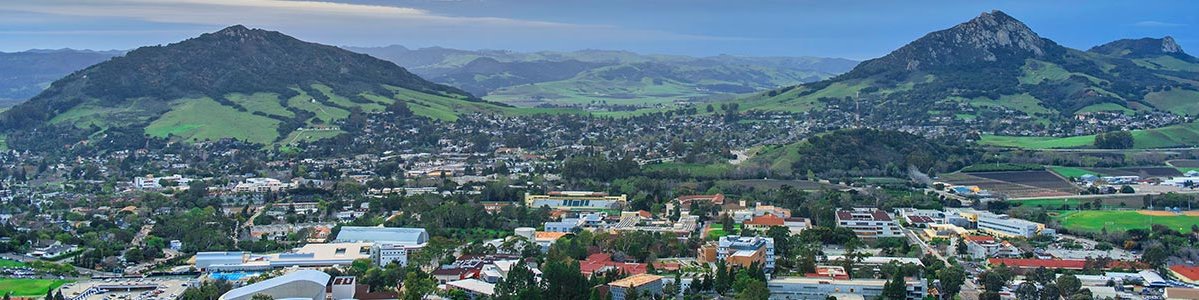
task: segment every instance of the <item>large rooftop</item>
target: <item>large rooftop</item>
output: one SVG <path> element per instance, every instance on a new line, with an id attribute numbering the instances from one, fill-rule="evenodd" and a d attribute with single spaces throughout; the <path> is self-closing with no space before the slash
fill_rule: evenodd
<path id="1" fill-rule="evenodd" d="M 336 241 L 341 242 L 376 242 L 393 243 L 409 245 L 415 245 L 427 243 L 429 236 L 426 230 L 422 228 L 373 227 L 346 226 L 341 228 L 337 236 Z"/>

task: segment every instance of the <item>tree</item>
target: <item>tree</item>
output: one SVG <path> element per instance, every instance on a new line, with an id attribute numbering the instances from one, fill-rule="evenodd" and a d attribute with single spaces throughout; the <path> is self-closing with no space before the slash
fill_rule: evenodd
<path id="1" fill-rule="evenodd" d="M 271 296 L 266 294 L 259 293 L 257 294 L 252 295 L 251 300 L 274 300 L 274 297 Z"/>
<path id="2" fill-rule="evenodd" d="M 1142 256 L 1142 260 L 1154 267 L 1158 268 L 1162 267 L 1165 263 L 1169 255 L 1165 249 L 1160 245 L 1154 245 L 1145 250 L 1144 254 Z"/>
<path id="3" fill-rule="evenodd" d="M 767 300 L 770 296 L 770 291 L 766 284 L 762 281 L 753 279 L 747 281 L 743 288 L 739 291 L 735 298 L 738 300 Z"/>
<path id="4" fill-rule="evenodd" d="M 420 300 L 435 291 L 436 285 L 436 281 L 428 274 L 423 272 L 418 269 L 414 269 L 407 272 L 406 276 L 403 282 L 403 293 L 401 298 L 407 300 Z"/>
<path id="5" fill-rule="evenodd" d="M 734 219 L 728 214 L 724 214 L 721 220 L 722 228 L 726 235 L 733 235 L 735 231 Z"/>
<path id="6" fill-rule="evenodd" d="M 519 263 L 513 265 L 507 276 L 495 286 L 496 299 L 508 299 L 513 300 L 517 299 L 526 300 L 536 300 L 541 299 L 542 291 L 532 271 L 523 264 Z"/>
<path id="7" fill-rule="evenodd" d="M 897 272 L 892 275 L 892 279 L 884 284 L 883 290 L 881 295 L 883 299 L 900 300 L 907 299 L 907 292 L 906 283 L 903 276 L 900 272 Z"/>
<path id="8" fill-rule="evenodd" d="M 1055 300 L 1060 299 L 1060 290 L 1057 285 L 1053 283 L 1043 284 L 1041 289 L 1040 296 L 1040 300 Z"/>
<path id="9" fill-rule="evenodd" d="M 590 286 L 587 280 L 580 271 L 579 262 L 572 260 L 568 262 L 561 260 L 550 260 L 545 266 L 543 270 L 543 280 L 545 284 L 545 295 L 551 295 L 555 299 L 576 299 L 580 300 L 587 299 Z"/>
<path id="10" fill-rule="evenodd" d="M 959 293 L 961 289 L 961 285 L 964 284 L 966 275 L 964 269 L 957 265 L 953 265 L 940 271 L 937 276 L 941 280 L 942 288 L 941 290 L 944 295 L 951 297 Z"/>
<path id="11" fill-rule="evenodd" d="M 1127 185 L 1123 185 L 1120 189 L 1119 191 L 1120 193 L 1129 194 L 1135 193 L 1135 191 L 1131 186 Z"/>
<path id="12" fill-rule="evenodd" d="M 1059 293 L 1062 297 L 1068 297 L 1076 293 L 1081 287 L 1081 281 L 1073 275 L 1067 274 L 1058 277 L 1055 282 L 1057 286 L 1060 290 Z"/>
<path id="13" fill-rule="evenodd" d="M 1034 282 L 1030 280 L 1027 280 L 1020 284 L 1016 291 L 1017 299 L 1020 300 L 1039 300 L 1040 296 L 1038 288 Z"/>
<path id="14" fill-rule="evenodd" d="M 1115 132 L 1101 133 L 1096 135 L 1094 142 L 1094 146 L 1097 148 L 1106 149 L 1131 149 L 1134 145 L 1134 139 L 1130 131 L 1117 131 Z"/>

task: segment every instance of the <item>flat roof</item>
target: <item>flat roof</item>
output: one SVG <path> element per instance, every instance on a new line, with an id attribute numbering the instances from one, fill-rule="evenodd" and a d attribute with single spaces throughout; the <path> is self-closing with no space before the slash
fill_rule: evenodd
<path id="1" fill-rule="evenodd" d="M 446 285 L 486 295 L 495 295 L 495 285 L 476 279 L 471 278 L 462 280 L 447 282 Z"/>
<path id="2" fill-rule="evenodd" d="M 621 279 L 612 282 L 608 285 L 627 288 L 636 287 L 642 286 L 651 282 L 660 280 L 664 277 L 650 274 L 638 274 Z"/>

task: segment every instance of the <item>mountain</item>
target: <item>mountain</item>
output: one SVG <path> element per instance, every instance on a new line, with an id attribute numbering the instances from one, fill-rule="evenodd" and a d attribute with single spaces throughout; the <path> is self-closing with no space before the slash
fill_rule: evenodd
<path id="1" fill-rule="evenodd" d="M 747 93 L 829 78 L 852 68 L 857 62 L 847 59 L 807 57 L 741 57 L 726 55 L 707 57 L 694 57 L 675 55 L 646 55 L 626 51 L 584 50 L 569 52 L 548 51 L 528 53 L 498 50 L 471 51 L 436 47 L 412 49 L 401 46 L 347 49 L 390 60 L 429 80 L 458 87 L 489 100 L 525 106 L 547 105 L 573 105 L 601 102 L 613 104 L 636 105 L 668 103 L 720 95 Z"/>
<path id="2" fill-rule="evenodd" d="M 312 137 L 312 131 L 298 132 L 299 128 L 319 128 L 329 131 L 319 135 L 337 135 L 335 124 L 355 111 L 380 111 L 401 100 L 416 113 L 432 117 L 453 118 L 457 113 L 498 109 L 498 105 L 485 102 L 459 89 L 427 81 L 390 62 L 330 46 L 301 41 L 278 32 L 247 28 L 239 25 L 169 45 L 143 47 L 71 74 L 51 84 L 45 91 L 0 115 L 0 126 L 6 130 L 29 130 L 47 126 L 70 126 L 95 131 L 117 128 L 134 128 L 152 136 L 189 140 L 232 138 L 259 143 L 283 142 Z"/>
<path id="3" fill-rule="evenodd" d="M 103 61 L 123 53 L 122 51 L 100 51 L 65 49 L 57 50 L 33 50 L 9 53 L 0 52 L 0 104 L 12 104 L 29 99 L 42 91 L 53 81 L 73 72 Z"/>
<path id="4" fill-rule="evenodd" d="M 1193 104 L 1199 89 L 1199 65 L 1170 38 L 1115 41 L 1084 52 L 1062 46 L 1051 40 L 1040 36 L 1023 23 L 1000 11 L 992 11 L 950 28 L 930 33 L 882 57 L 865 61 L 846 73 L 827 80 L 768 91 L 740 99 L 742 108 L 769 111 L 812 112 L 837 112 L 859 116 L 863 122 L 908 126 L 929 125 L 981 124 L 990 129 L 1026 126 L 1031 127 L 1068 119 L 1077 113 L 1108 111 L 1135 113 L 1162 111 L 1187 115 L 1199 114 L 1199 105 Z"/>

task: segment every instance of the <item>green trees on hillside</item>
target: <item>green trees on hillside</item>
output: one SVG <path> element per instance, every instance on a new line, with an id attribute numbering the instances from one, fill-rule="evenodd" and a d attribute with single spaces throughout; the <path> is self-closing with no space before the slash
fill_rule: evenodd
<path id="1" fill-rule="evenodd" d="M 1096 148 L 1107 149 L 1129 149 L 1134 147 L 1134 139 L 1130 131 L 1117 131 L 1116 132 L 1102 133 L 1096 135 L 1094 145 Z"/>

